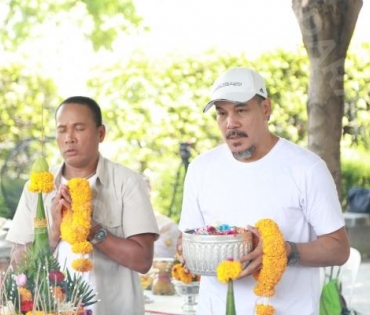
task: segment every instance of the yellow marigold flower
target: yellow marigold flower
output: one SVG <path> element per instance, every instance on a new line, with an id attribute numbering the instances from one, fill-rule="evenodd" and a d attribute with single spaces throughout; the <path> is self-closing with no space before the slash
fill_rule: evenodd
<path id="1" fill-rule="evenodd" d="M 77 271 L 83 272 L 87 272 L 92 270 L 93 265 L 90 259 L 82 258 L 81 258 L 74 260 L 72 263 L 72 268 L 76 270 Z"/>
<path id="2" fill-rule="evenodd" d="M 171 273 L 172 277 L 176 279 L 176 280 L 180 280 L 180 270 L 183 268 L 181 263 L 177 263 L 175 264 L 174 264 L 171 270 Z"/>
<path id="3" fill-rule="evenodd" d="M 49 171 L 49 167 L 47 162 L 45 158 L 41 156 L 41 157 L 37 158 L 33 164 L 31 170 L 30 183 L 28 189 L 32 192 L 42 193 L 47 193 L 53 190 L 54 186 L 53 179 L 54 181 L 53 175 Z"/>
<path id="4" fill-rule="evenodd" d="M 91 199 L 91 193 L 90 186 L 88 180 L 87 180 L 83 178 L 73 178 L 67 184 L 70 189 L 71 197 L 74 201 L 75 201 L 76 205 L 83 205 L 88 204 Z"/>
<path id="5" fill-rule="evenodd" d="M 76 253 L 87 254 L 93 251 L 93 247 L 91 243 L 87 241 L 83 241 L 83 242 L 76 243 L 72 245 L 72 252 Z"/>
<path id="6" fill-rule="evenodd" d="M 172 277 L 176 280 L 181 281 L 185 283 L 190 283 L 194 280 L 198 282 L 199 278 L 193 275 L 188 268 L 184 267 L 181 263 L 177 263 L 172 267 L 171 272 Z"/>
<path id="7" fill-rule="evenodd" d="M 220 263 L 217 268 L 217 277 L 219 281 L 223 283 L 227 283 L 229 281 L 236 280 L 242 271 L 242 267 L 240 261 L 227 260 Z"/>
<path id="8" fill-rule="evenodd" d="M 68 209 L 65 209 L 63 212 L 63 219 L 60 228 L 61 235 L 61 239 L 69 243 L 72 243 L 72 239 L 70 236 L 70 227 L 72 226 L 73 218 L 73 214 L 72 210 Z"/>
<path id="9" fill-rule="evenodd" d="M 184 268 L 183 269 L 180 275 L 180 280 L 185 283 L 191 283 L 193 279 L 193 275 L 192 274 L 189 270 L 190 269 Z"/>
<path id="10" fill-rule="evenodd" d="M 66 241 L 72 245 L 72 251 L 75 253 L 87 254 L 93 251 L 93 246 L 87 240 L 91 227 L 91 189 L 88 180 L 83 178 L 72 178 L 67 185 L 68 185 L 72 201 L 71 210 L 63 210 L 63 219 L 60 227 L 62 240 Z M 88 259 L 82 258 L 73 262 L 72 266 L 75 270 L 84 272 L 92 270 L 92 263 Z"/>
<path id="11" fill-rule="evenodd" d="M 277 224 L 272 219 L 262 219 L 256 223 L 256 227 L 259 231 L 263 249 L 262 267 L 260 271 L 254 274 L 254 276 L 257 281 L 256 285 L 254 289 L 255 294 L 259 296 L 270 297 L 275 294 L 275 287 L 280 280 L 287 266 L 287 259 L 285 247 L 285 242 L 282 234 Z M 256 309 L 258 315 L 270 315 L 274 314 L 275 310 L 271 305 L 267 305 L 257 304 Z"/>
<path id="12" fill-rule="evenodd" d="M 257 304 L 256 307 L 256 313 L 259 315 L 274 315 L 275 313 L 275 308 L 272 306 L 271 305 Z"/>
<path id="13" fill-rule="evenodd" d="M 45 172 L 32 172 L 30 176 L 30 183 L 28 187 L 29 191 L 38 193 L 43 192 L 43 193 L 47 193 L 52 191 L 54 187 L 54 179 L 53 174 L 48 171 L 43 171 Z"/>
<path id="14" fill-rule="evenodd" d="M 23 287 L 19 287 L 18 289 L 19 295 L 20 293 L 21 302 L 27 302 L 32 301 L 32 293 L 27 289 Z"/>

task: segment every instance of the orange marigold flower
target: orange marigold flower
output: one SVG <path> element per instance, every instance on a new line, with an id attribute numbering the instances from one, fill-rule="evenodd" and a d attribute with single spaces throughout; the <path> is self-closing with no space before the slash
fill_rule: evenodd
<path id="1" fill-rule="evenodd" d="M 62 288 L 59 286 L 57 286 L 52 288 L 52 292 L 55 298 L 58 302 L 62 302 L 64 301 L 66 296 L 63 292 Z"/>
<path id="2" fill-rule="evenodd" d="M 93 266 L 93 265 L 90 259 L 82 258 L 81 258 L 74 260 L 72 263 L 72 268 L 76 270 L 76 271 L 83 272 L 87 272 L 92 270 Z"/>
<path id="3" fill-rule="evenodd" d="M 191 283 L 193 279 L 193 275 L 192 274 L 188 268 L 184 267 L 180 275 L 180 280 L 185 283 Z"/>
<path id="4" fill-rule="evenodd" d="M 275 314 L 275 310 L 273 306 L 270 305 L 258 304 L 256 306 L 256 313 L 259 315 L 273 315 Z"/>
<path id="5" fill-rule="evenodd" d="M 175 264 L 174 264 L 171 270 L 171 273 L 172 277 L 176 279 L 176 280 L 180 280 L 180 271 L 183 267 L 181 263 L 177 263 Z"/>
<path id="6" fill-rule="evenodd" d="M 18 290 L 21 300 L 21 302 L 27 302 L 32 301 L 32 295 L 31 291 L 30 291 L 27 289 L 23 287 L 19 287 Z"/>
<path id="7" fill-rule="evenodd" d="M 93 247 L 91 243 L 87 241 L 83 241 L 83 242 L 76 243 L 72 245 L 72 252 L 76 253 L 87 254 L 93 251 Z"/>

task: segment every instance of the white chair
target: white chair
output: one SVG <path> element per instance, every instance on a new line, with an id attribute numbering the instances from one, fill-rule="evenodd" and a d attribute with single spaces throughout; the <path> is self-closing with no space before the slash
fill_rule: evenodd
<path id="1" fill-rule="evenodd" d="M 331 267 L 321 268 L 321 275 L 322 283 L 332 275 L 332 278 L 339 278 L 341 284 L 342 290 L 342 294 L 346 301 L 348 309 L 352 309 L 351 305 L 353 292 L 359 269 L 361 262 L 361 255 L 359 251 L 351 246 L 350 250 L 350 254 L 349 258 L 345 264 L 340 267 L 335 265 L 331 270 Z"/>

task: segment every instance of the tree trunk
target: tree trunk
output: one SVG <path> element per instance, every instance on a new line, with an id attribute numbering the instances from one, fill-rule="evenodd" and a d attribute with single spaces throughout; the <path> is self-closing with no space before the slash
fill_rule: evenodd
<path id="1" fill-rule="evenodd" d="M 344 110 L 344 64 L 348 48 L 363 2 L 362 0 L 292 0 L 292 6 L 301 30 L 304 45 L 307 51 L 310 63 L 310 77 L 307 108 L 308 114 L 308 148 L 323 158 L 332 174 L 336 184 L 339 198 L 342 192 L 340 158 L 340 144 L 342 133 L 342 121 Z"/>

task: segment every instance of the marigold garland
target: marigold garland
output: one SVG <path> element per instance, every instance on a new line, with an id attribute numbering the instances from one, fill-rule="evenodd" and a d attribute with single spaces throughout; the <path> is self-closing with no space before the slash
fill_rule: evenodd
<path id="1" fill-rule="evenodd" d="M 72 252 L 76 253 L 87 254 L 93 251 L 93 246 L 90 242 L 86 241 L 82 241 L 82 242 L 75 243 L 72 247 Z"/>
<path id="2" fill-rule="evenodd" d="M 287 266 L 287 258 L 284 238 L 277 224 L 272 219 L 262 219 L 255 224 L 255 225 L 259 232 L 262 243 L 263 249 L 262 267 L 260 271 L 256 272 L 254 276 L 257 281 L 254 291 L 256 295 L 269 298 L 275 294 L 275 287 L 280 280 Z M 272 315 L 275 313 L 275 309 L 271 305 L 265 304 L 256 304 L 256 315 Z"/>
<path id="3" fill-rule="evenodd" d="M 63 213 L 63 217 L 60 229 L 61 229 L 61 239 L 72 245 L 72 252 L 83 255 L 92 252 L 93 246 L 87 240 L 91 227 L 91 189 L 88 180 L 84 178 L 73 178 L 67 183 L 70 193 L 72 201 L 71 209 L 64 209 Z M 72 262 L 72 266 L 76 271 L 85 272 L 92 270 L 92 263 L 89 259 L 81 258 Z"/>
<path id="4" fill-rule="evenodd" d="M 256 307 L 256 313 L 258 314 L 271 315 L 275 314 L 275 309 L 271 305 L 257 304 Z"/>
<path id="5" fill-rule="evenodd" d="M 83 272 L 87 272 L 91 271 L 93 266 L 91 260 L 86 258 L 81 258 L 74 260 L 72 263 L 72 268 L 76 270 L 76 271 Z"/>

